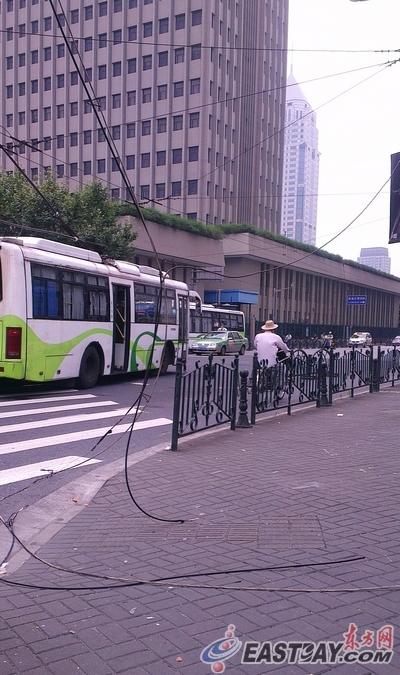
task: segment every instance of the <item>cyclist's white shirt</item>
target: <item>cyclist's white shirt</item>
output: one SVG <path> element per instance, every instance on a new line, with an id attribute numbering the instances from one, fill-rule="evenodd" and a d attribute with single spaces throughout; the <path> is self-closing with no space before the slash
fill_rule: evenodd
<path id="1" fill-rule="evenodd" d="M 269 367 L 276 365 L 276 354 L 278 349 L 282 349 L 288 354 L 289 350 L 287 346 L 280 337 L 280 336 L 270 331 L 265 331 L 256 335 L 254 339 L 254 347 L 257 352 L 259 362 L 260 361 L 267 361 Z"/>

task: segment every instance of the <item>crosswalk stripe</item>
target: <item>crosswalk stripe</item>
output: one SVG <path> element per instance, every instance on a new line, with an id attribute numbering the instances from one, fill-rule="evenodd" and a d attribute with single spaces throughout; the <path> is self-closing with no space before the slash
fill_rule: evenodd
<path id="1" fill-rule="evenodd" d="M 101 460 L 93 459 L 77 456 L 68 456 L 57 459 L 45 460 L 41 462 L 22 466 L 6 470 L 0 471 L 0 485 L 5 485 L 41 476 L 45 476 L 48 473 L 59 471 L 66 469 L 79 468 L 79 467 L 101 462 Z"/>
<path id="2" fill-rule="evenodd" d="M 122 409 L 109 410 L 90 414 L 84 413 L 67 417 L 61 417 L 45 420 L 47 421 L 40 420 L 15 424 L 0 426 L 0 434 L 29 430 L 45 427 L 55 426 L 83 422 L 89 422 L 98 419 L 117 417 L 121 417 L 125 415 L 134 415 L 137 409 L 134 409 L 128 413 L 126 408 Z"/>
<path id="3" fill-rule="evenodd" d="M 110 426 L 92 429 L 53 436 L 32 439 L 0 445 L 0 455 L 46 447 L 50 447 L 88 439 L 98 438 L 106 434 L 110 430 Z M 165 418 L 156 418 L 156 419 L 145 421 L 136 421 L 132 431 L 172 424 L 172 420 Z M 110 437 L 126 432 L 130 428 L 131 423 L 127 424 L 121 424 L 114 428 Z"/>
<path id="4" fill-rule="evenodd" d="M 29 404 L 46 403 L 56 401 L 64 401 L 72 399 L 82 399 L 95 398 L 95 394 L 91 394 L 73 395 L 68 394 L 63 396 L 47 397 L 43 398 L 39 397 L 35 398 L 4 400 L 0 401 L 0 407 L 15 406 L 25 405 Z"/>
<path id="5" fill-rule="evenodd" d="M 25 416 L 43 414 L 82 409 L 82 403 L 77 403 L 70 405 L 57 406 L 42 408 L 37 408 L 25 410 L 22 412 L 21 410 L 13 411 L 8 411 L 3 415 L 7 418 L 18 417 Z M 111 401 L 97 401 L 89 403 L 85 403 L 84 410 L 96 407 L 109 406 L 114 405 L 118 405 L 118 403 Z M 46 425 L 47 427 L 47 420 Z"/>

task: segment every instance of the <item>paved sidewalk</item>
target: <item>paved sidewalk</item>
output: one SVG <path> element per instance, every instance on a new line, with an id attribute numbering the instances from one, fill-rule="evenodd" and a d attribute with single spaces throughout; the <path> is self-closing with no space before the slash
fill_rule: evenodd
<path id="1" fill-rule="evenodd" d="M 399 643 L 400 540 L 399 441 L 400 387 L 336 402 L 329 408 L 307 410 L 260 421 L 252 428 L 195 436 L 180 445 L 180 452 L 159 451 L 129 468 L 131 492 L 144 510 L 163 519 L 184 519 L 184 523 L 155 521 L 142 514 L 130 499 L 122 473 L 107 481 L 91 502 L 36 552 L 53 567 L 32 558 L 0 578 L 1 654 L 0 675 L 173 675 L 200 675 L 225 670 L 226 675 L 278 673 L 284 675 L 331 673 L 338 675 L 396 675 L 400 672 Z M 367 641 L 385 626 L 394 626 L 394 652 L 390 663 L 372 662 L 377 644 L 362 648 L 361 662 L 322 663 L 325 646 L 303 648 L 315 662 L 269 662 L 269 648 L 248 647 L 248 659 L 264 658 L 260 663 L 241 663 L 245 642 L 276 644 L 283 641 L 300 643 L 343 642 L 351 624 L 357 626 L 357 642 Z M 200 656 L 205 647 L 223 638 L 229 625 L 235 625 L 234 636 L 227 637 L 220 657 L 210 647 L 211 663 L 201 663 Z M 129 580 L 167 579 L 158 585 L 133 585 Z M 28 586 L 10 586 L 1 580 Z M 20 534 L 17 516 L 14 532 Z M 124 581 L 106 580 L 110 576 Z"/>

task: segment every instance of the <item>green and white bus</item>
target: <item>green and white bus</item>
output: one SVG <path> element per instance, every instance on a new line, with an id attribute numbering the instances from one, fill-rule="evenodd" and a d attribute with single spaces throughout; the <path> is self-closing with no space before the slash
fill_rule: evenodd
<path id="1" fill-rule="evenodd" d="M 0 241 L 0 378 L 37 383 L 78 377 L 82 388 L 92 387 L 102 375 L 158 369 L 163 374 L 176 358 L 186 356 L 188 338 L 189 292 L 186 284 L 171 279 L 165 273 L 161 284 L 159 270 L 123 261 L 104 262 L 98 253 L 48 240 L 30 237 L 2 237 Z M 157 328 L 155 332 L 157 307 L 160 307 Z"/>
<path id="2" fill-rule="evenodd" d="M 245 316 L 243 312 L 230 307 L 222 306 L 216 306 L 203 303 L 199 294 L 196 291 L 190 290 L 190 310 L 189 333 L 189 350 L 190 352 L 192 342 L 203 335 L 219 328 L 225 328 L 228 330 L 233 330 L 238 332 L 245 338 Z"/>

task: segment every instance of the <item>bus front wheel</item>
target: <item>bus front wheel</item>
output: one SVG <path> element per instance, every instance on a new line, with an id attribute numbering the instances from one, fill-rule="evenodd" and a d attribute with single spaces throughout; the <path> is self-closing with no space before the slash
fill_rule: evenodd
<path id="1" fill-rule="evenodd" d="M 100 373 L 100 357 L 97 349 L 93 346 L 89 346 L 85 351 L 82 358 L 79 374 L 79 381 L 81 388 L 86 389 L 94 387 L 99 379 Z"/>

